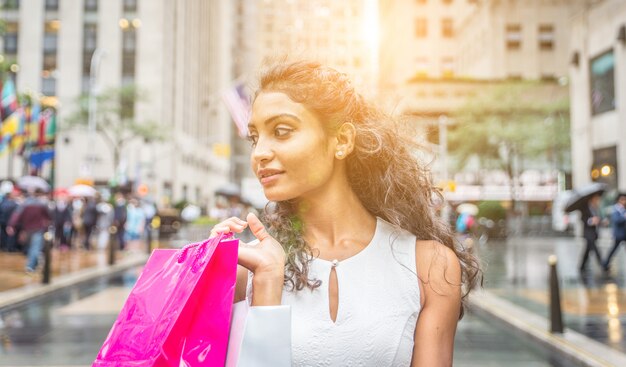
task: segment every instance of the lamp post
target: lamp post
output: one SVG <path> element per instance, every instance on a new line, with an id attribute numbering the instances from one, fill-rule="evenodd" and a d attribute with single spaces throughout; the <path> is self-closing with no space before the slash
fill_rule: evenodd
<path id="1" fill-rule="evenodd" d="M 97 72 L 103 56 L 105 55 L 105 51 L 99 48 L 96 48 L 92 55 L 90 63 L 90 78 L 89 93 L 88 116 L 88 136 L 87 143 L 88 141 L 87 152 L 93 152 L 95 134 L 96 130 L 96 120 L 97 102 L 96 97 L 97 89 Z M 93 178 L 93 165 L 95 156 L 91 153 L 88 153 L 87 160 L 87 172 L 90 177 Z"/>

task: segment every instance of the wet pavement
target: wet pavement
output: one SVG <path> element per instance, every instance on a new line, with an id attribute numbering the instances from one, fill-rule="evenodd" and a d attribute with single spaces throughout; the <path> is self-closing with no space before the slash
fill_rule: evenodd
<path id="1" fill-rule="evenodd" d="M 518 236 L 502 241 L 490 241 L 482 245 L 476 245 L 476 249 L 485 265 L 485 288 L 500 296 L 528 310 L 545 317 L 549 317 L 549 303 L 548 280 L 549 268 L 547 260 L 549 255 L 554 254 L 558 257 L 557 267 L 560 279 L 561 296 L 564 322 L 566 327 L 571 329 L 620 351 L 626 352 L 626 339 L 624 334 L 626 330 L 626 249 L 624 243 L 612 261 L 613 265 L 610 274 L 604 274 L 595 259 L 587 263 L 589 271 L 583 276 L 579 273 L 579 257 L 584 245 L 582 238 L 568 237 L 540 237 Z M 606 256 L 611 246 L 610 232 L 604 230 L 598 243 L 602 256 Z"/>
<path id="2" fill-rule="evenodd" d="M 0 366 L 89 366 L 98 352 L 141 269 L 136 268 L 117 276 L 103 278 L 66 289 L 11 309 L 6 309 L 0 312 Z M 552 359 L 551 353 L 503 329 L 470 313 L 460 322 L 457 334 L 454 365 L 463 367 L 486 366 L 553 366 L 566 367 L 571 366 Z"/>

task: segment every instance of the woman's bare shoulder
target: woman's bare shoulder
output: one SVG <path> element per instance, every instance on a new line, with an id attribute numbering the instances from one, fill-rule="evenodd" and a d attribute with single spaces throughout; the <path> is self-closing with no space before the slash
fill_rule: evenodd
<path id="1" fill-rule="evenodd" d="M 461 283 L 461 264 L 455 252 L 449 247 L 439 242 L 430 240 L 416 240 L 416 262 L 419 280 L 421 281 L 427 296 L 432 292 L 441 295 L 449 294 L 451 293 L 455 294 L 460 291 Z"/>

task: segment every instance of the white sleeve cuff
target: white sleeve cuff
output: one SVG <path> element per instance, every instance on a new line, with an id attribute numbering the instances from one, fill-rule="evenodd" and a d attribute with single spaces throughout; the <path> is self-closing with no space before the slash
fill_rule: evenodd
<path id="1" fill-rule="evenodd" d="M 291 366 L 291 309 L 289 305 L 269 306 L 252 306 L 248 307 L 246 302 L 242 301 L 235 304 L 235 308 L 248 308 L 244 323 L 237 325 L 243 331 L 240 341 L 231 337 L 229 342 L 237 345 L 229 345 L 229 355 L 233 351 L 232 348 L 240 344 L 237 366 L 241 367 L 264 366 L 287 367 Z M 233 318 L 233 330 L 236 323 Z M 235 313 L 242 310 L 234 310 Z"/>

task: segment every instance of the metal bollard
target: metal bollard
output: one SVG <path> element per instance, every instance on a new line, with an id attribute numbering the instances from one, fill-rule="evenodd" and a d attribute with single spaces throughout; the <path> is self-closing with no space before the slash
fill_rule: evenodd
<path id="1" fill-rule="evenodd" d="M 551 324 L 550 331 L 553 333 L 563 333 L 562 311 L 560 297 L 559 282 L 556 265 L 557 265 L 557 257 L 554 255 L 549 255 L 548 262 L 550 269 L 550 277 L 549 281 L 550 293 L 550 320 Z"/>
<path id="2" fill-rule="evenodd" d="M 152 227 L 151 223 L 148 223 L 146 227 L 146 234 L 147 250 L 147 254 L 150 255 L 151 255 L 152 249 Z"/>
<path id="3" fill-rule="evenodd" d="M 46 231 L 43 236 L 44 240 L 44 245 L 43 249 L 44 255 L 44 259 L 42 279 L 43 284 L 50 284 L 51 262 L 51 253 L 53 237 L 52 233 L 50 231 Z"/>
<path id="4" fill-rule="evenodd" d="M 115 263 L 115 255 L 117 247 L 117 227 L 113 225 L 109 227 L 109 232 L 110 236 L 109 241 L 109 255 L 108 264 L 110 265 L 114 265 Z"/>

